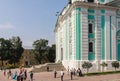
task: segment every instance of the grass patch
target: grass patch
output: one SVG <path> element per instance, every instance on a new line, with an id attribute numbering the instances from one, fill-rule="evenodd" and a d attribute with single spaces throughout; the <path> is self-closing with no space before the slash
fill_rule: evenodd
<path id="1" fill-rule="evenodd" d="M 111 71 L 107 72 L 98 72 L 85 74 L 83 74 L 89 76 L 98 75 L 102 75 L 113 74 L 120 73 L 120 71 Z"/>

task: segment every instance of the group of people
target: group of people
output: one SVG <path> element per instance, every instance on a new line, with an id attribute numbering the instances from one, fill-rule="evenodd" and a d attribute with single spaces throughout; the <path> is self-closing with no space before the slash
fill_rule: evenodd
<path id="1" fill-rule="evenodd" d="M 8 79 L 13 79 L 17 81 L 25 81 L 27 78 L 27 70 L 22 67 L 19 67 L 21 68 L 13 73 L 10 68 L 6 73 L 6 70 L 4 70 L 4 76 L 7 76 Z M 32 71 L 29 72 L 30 74 L 29 73 L 30 81 L 33 81 L 33 72 Z"/>
<path id="2" fill-rule="evenodd" d="M 67 72 L 68 70 L 68 75 L 70 75 L 71 80 L 73 80 L 73 76 L 79 76 L 79 77 L 83 76 L 81 69 L 79 67 L 76 71 L 75 67 L 73 70 L 73 68 L 71 69 L 68 68 Z M 64 73 L 63 68 L 60 73 L 61 77 L 61 81 L 63 81 L 63 79 Z M 54 74 L 54 78 L 56 78 L 57 72 L 54 68 L 53 72 Z"/>
<path id="3" fill-rule="evenodd" d="M 60 73 L 61 77 L 61 81 L 63 81 L 63 79 L 64 73 L 63 68 Z M 56 78 L 57 72 L 54 68 L 53 73 L 54 71 L 54 78 Z"/>
<path id="4" fill-rule="evenodd" d="M 68 72 L 68 76 L 70 73 L 71 81 L 73 78 L 73 74 L 75 76 L 79 76 L 79 77 L 83 76 L 81 69 L 79 67 L 76 71 L 75 67 L 73 70 L 73 68 L 69 71 Z"/>

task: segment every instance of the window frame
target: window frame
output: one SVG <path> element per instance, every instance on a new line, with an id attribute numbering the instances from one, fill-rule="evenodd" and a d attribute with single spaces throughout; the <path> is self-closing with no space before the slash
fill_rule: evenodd
<path id="1" fill-rule="evenodd" d="M 94 3 L 95 1 L 94 0 L 90 1 L 92 0 L 86 0 L 89 2 Z"/>
<path id="2" fill-rule="evenodd" d="M 90 34 L 95 32 L 93 32 L 94 28 L 93 23 L 88 23 L 88 32 Z M 89 25 L 92 25 L 92 30 L 91 28 L 92 32 L 90 32 L 90 26 Z"/>
<path id="3" fill-rule="evenodd" d="M 91 40 L 89 43 L 88 50 L 89 53 L 93 53 L 94 51 L 94 44 Z M 90 49 L 90 42 L 92 45 L 92 52 Z"/>

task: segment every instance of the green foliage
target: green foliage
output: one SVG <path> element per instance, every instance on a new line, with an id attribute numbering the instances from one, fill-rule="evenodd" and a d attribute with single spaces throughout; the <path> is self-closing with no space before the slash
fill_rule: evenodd
<path id="1" fill-rule="evenodd" d="M 117 61 L 113 61 L 111 64 L 113 65 L 111 66 L 115 68 L 115 72 L 118 67 L 119 69 L 119 62 Z"/>
<path id="2" fill-rule="evenodd" d="M 49 47 L 48 51 L 49 51 L 47 55 L 47 57 L 50 63 L 51 62 L 55 62 L 55 44 L 53 45 L 50 47 Z"/>
<path id="3" fill-rule="evenodd" d="M 89 70 L 92 66 L 92 63 L 88 62 L 84 62 L 82 65 L 83 68 L 87 70 L 87 74 Z"/>
<path id="4" fill-rule="evenodd" d="M 33 42 L 33 44 L 35 56 L 36 61 L 40 64 L 47 62 L 54 62 L 55 60 L 55 45 L 54 43 L 51 47 L 49 46 L 48 45 L 48 40 L 44 39 L 39 39 L 41 40 L 37 40 Z"/>
<path id="5" fill-rule="evenodd" d="M 48 40 L 44 39 L 41 39 L 39 40 L 34 41 L 33 46 L 34 48 L 35 58 L 38 62 L 40 65 L 44 60 L 48 60 L 46 58 L 47 53 L 48 55 L 48 49 L 47 51 L 48 47 L 47 44 L 48 46 Z"/>
<path id="6" fill-rule="evenodd" d="M 98 75 L 102 75 L 113 74 L 120 73 L 120 71 L 111 71 L 107 72 L 98 72 L 85 74 L 85 75 L 90 76 Z"/>
<path id="7" fill-rule="evenodd" d="M 10 50 L 8 49 L 10 49 L 12 44 L 11 43 L 10 41 L 3 38 L 0 38 L 0 59 L 2 62 L 2 66 L 4 66 L 3 63 L 4 60 L 7 60 L 10 55 Z"/>
<path id="8" fill-rule="evenodd" d="M 18 37 L 12 37 L 12 38 L 8 40 L 3 38 L 0 38 L 0 59 L 2 62 L 2 66 L 4 66 L 3 63 L 3 61 L 7 60 L 9 63 L 13 64 L 14 62 L 14 66 L 16 62 L 17 64 L 21 58 L 23 51 L 24 50 L 22 46 L 22 42 L 20 38 Z"/>
<path id="9" fill-rule="evenodd" d="M 103 67 L 103 72 L 104 70 L 104 68 L 108 66 L 108 64 L 104 62 L 101 63 L 103 64 L 99 64 Z"/>
<path id="10" fill-rule="evenodd" d="M 7 64 L 5 68 L 8 69 L 18 68 L 20 66 L 14 66 L 14 64 Z"/>
<path id="11" fill-rule="evenodd" d="M 11 51 L 10 56 L 8 60 L 8 61 L 10 64 L 14 63 L 14 65 L 19 62 L 19 61 L 21 58 L 22 54 L 24 50 L 22 46 L 22 42 L 20 38 L 21 37 L 13 37 L 10 39 L 9 40 L 12 44 L 12 48 L 9 50 Z"/>

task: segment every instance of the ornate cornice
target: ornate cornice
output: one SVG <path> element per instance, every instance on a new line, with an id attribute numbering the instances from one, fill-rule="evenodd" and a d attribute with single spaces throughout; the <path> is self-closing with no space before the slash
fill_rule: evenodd
<path id="1" fill-rule="evenodd" d="M 94 3 L 90 3 L 86 2 L 77 1 L 71 4 L 69 4 L 64 8 L 68 8 L 67 9 L 66 11 L 63 10 L 59 16 L 57 22 L 56 21 L 56 26 L 54 31 L 55 33 L 58 28 L 59 26 L 60 28 L 60 22 L 61 22 L 65 19 L 71 14 L 72 10 L 75 10 L 73 9 L 77 7 L 86 8 L 99 9 L 100 10 L 101 9 L 114 10 L 120 9 L 117 7 L 109 6 L 107 5 Z M 69 8 L 66 7 L 70 6 L 69 7 Z M 63 13 L 64 11 L 64 15 Z"/>

